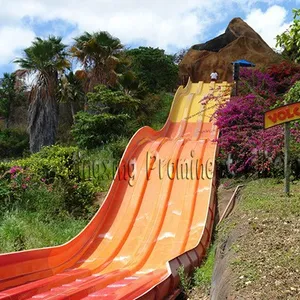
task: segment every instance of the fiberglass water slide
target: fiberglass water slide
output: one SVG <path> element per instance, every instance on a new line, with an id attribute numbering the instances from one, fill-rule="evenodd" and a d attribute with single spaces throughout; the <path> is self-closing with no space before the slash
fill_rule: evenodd
<path id="1" fill-rule="evenodd" d="M 160 131 L 155 131 L 149 127 L 143 127 L 133 136 L 123 155 L 117 175 L 111 186 L 107 196 L 100 209 L 84 230 L 69 242 L 61 246 L 25 251 L 0 255 L 0 299 L 165 299 L 174 299 L 178 293 L 179 278 L 177 269 L 182 264 L 188 273 L 200 263 L 209 244 L 214 220 L 215 202 L 215 189 L 214 162 L 217 149 L 216 141 L 218 130 L 210 118 L 219 102 L 228 99 L 230 94 L 230 86 L 225 82 L 221 84 L 200 82 L 194 85 L 189 81 L 185 88 L 181 87 L 177 90 L 167 122 Z"/>

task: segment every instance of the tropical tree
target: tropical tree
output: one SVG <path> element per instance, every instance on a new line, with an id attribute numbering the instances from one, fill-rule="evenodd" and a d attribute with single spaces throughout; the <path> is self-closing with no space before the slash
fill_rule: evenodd
<path id="1" fill-rule="evenodd" d="M 75 104 L 79 105 L 81 104 L 85 104 L 85 100 L 86 98 L 83 87 L 83 81 L 79 78 L 72 71 L 67 74 L 64 74 L 61 78 L 59 82 L 59 91 L 60 101 L 66 103 L 68 103 L 70 106 L 73 122 L 75 121 L 75 110 L 74 106 Z"/>
<path id="2" fill-rule="evenodd" d="M 137 130 L 136 126 L 137 112 L 140 104 L 140 100 L 136 99 L 129 95 L 121 91 L 114 91 L 103 85 L 99 85 L 95 87 L 94 91 L 87 94 L 88 107 L 88 111 L 81 111 L 76 114 L 76 121 L 72 131 L 75 140 L 80 147 L 85 148 L 95 148 L 100 146 L 104 143 L 113 141 L 122 136 L 129 136 Z"/>
<path id="3" fill-rule="evenodd" d="M 56 134 L 58 123 L 58 116 L 59 112 L 57 92 L 59 76 L 71 65 L 67 59 L 66 47 L 62 42 L 62 38 L 51 36 L 47 39 L 42 39 L 38 37 L 32 42 L 32 45 L 24 50 L 24 57 L 16 59 L 14 63 L 17 63 L 29 73 L 34 73 L 36 77 L 35 83 L 32 87 L 29 98 L 30 102 L 28 113 L 28 125 L 30 140 L 30 152 L 38 152 L 43 146 L 51 145 L 55 143 Z"/>
<path id="4" fill-rule="evenodd" d="M 99 31 L 91 34 L 87 32 L 75 39 L 75 44 L 71 47 L 70 51 L 73 57 L 75 57 L 83 66 L 87 74 L 89 83 L 87 89 L 91 92 L 96 85 L 101 84 L 112 86 L 116 84 L 118 76 L 115 70 L 119 60 L 117 57 L 119 53 L 123 48 L 123 46 L 118 38 L 114 37 L 105 31 Z"/>
<path id="5" fill-rule="evenodd" d="M 2 79 L 1 78 L 0 93 L 0 116 L 4 117 L 6 120 L 6 126 L 8 129 L 9 125 L 9 121 L 12 110 L 12 107 L 18 98 L 17 91 L 15 88 L 16 79 L 15 74 L 4 73 L 4 75 Z"/>
<path id="6" fill-rule="evenodd" d="M 296 62 L 300 62 L 300 9 L 293 9 L 294 18 L 293 22 L 286 31 L 276 37 L 277 44 L 275 45 L 278 46 L 283 47 L 283 55 L 291 59 Z"/>
<path id="7" fill-rule="evenodd" d="M 178 74 L 178 66 L 174 62 L 174 57 L 171 55 L 167 55 L 164 50 L 158 48 L 146 47 L 138 47 L 140 48 L 128 50 L 127 53 L 132 59 L 133 63 L 132 62 L 133 69 L 140 83 L 151 92 L 155 93 L 162 90 L 169 91 L 173 91 L 177 84 Z"/>

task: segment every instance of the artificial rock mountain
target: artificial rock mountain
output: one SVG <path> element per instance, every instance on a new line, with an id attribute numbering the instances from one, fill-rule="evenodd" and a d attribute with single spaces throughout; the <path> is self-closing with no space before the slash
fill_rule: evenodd
<path id="1" fill-rule="evenodd" d="M 234 18 L 229 24 L 224 34 L 221 35 L 205 43 L 192 46 L 184 57 L 179 66 L 181 82 L 184 84 L 189 76 L 193 82 L 203 81 L 207 82 L 210 81 L 210 73 L 215 70 L 219 75 L 219 80 L 225 81 L 232 81 L 232 62 L 239 59 L 245 59 L 254 63 L 259 67 L 261 66 L 270 64 L 279 60 L 279 55 L 275 53 L 259 35 L 245 22 L 240 18 Z"/>

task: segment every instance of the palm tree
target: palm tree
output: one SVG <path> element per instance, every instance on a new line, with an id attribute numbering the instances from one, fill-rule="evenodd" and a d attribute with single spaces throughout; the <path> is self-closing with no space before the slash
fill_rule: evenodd
<path id="1" fill-rule="evenodd" d="M 118 61 L 117 54 L 123 49 L 123 45 L 121 44 L 120 40 L 110 35 L 109 32 L 101 31 L 91 34 L 87 32 L 75 39 L 75 44 L 71 47 L 70 51 L 73 57 L 75 57 L 83 66 L 87 74 L 89 83 L 88 86 L 88 90 L 92 91 L 95 85 L 102 84 L 110 86 L 114 86 L 117 81 L 117 75 L 115 71 Z"/>
<path id="2" fill-rule="evenodd" d="M 78 105 L 77 106 L 85 104 L 85 100 L 86 98 L 83 87 L 83 81 L 75 72 L 75 75 L 72 71 L 62 76 L 59 82 L 59 89 L 60 101 L 63 102 L 68 103 L 70 106 L 73 122 L 74 124 L 75 120 L 75 112 L 74 105 Z"/>
<path id="3" fill-rule="evenodd" d="M 28 113 L 28 125 L 30 140 L 30 152 L 38 152 L 42 147 L 54 144 L 55 140 L 58 123 L 58 103 L 57 90 L 59 77 L 65 70 L 65 69 L 70 67 L 70 63 L 67 58 L 66 46 L 61 42 L 62 38 L 51 36 L 47 39 L 42 39 L 38 37 L 32 42 L 32 45 L 24 50 L 24 58 L 17 58 L 14 62 L 18 64 L 29 73 L 33 73 L 36 75 L 36 79 L 35 83 L 32 87 L 29 98 L 30 102 Z"/>

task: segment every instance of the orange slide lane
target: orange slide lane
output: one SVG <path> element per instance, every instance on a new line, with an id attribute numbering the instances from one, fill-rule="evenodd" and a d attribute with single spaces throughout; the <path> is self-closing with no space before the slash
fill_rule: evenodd
<path id="1" fill-rule="evenodd" d="M 211 118 L 218 105 L 229 99 L 232 87 L 226 83 L 200 83 L 193 84 L 189 81 L 184 89 L 181 85 L 177 90 L 167 122 L 160 131 L 155 131 L 149 127 L 143 127 L 133 136 L 124 153 L 115 178 L 106 198 L 98 212 L 82 232 L 69 242 L 61 246 L 4 254 L 0 255 L 0 299 L 153 299 L 174 298 L 178 290 L 179 279 L 177 269 L 182 264 L 188 273 L 200 263 L 209 244 L 214 220 L 215 202 L 215 158 L 217 150 L 216 140 L 219 131 Z"/>

